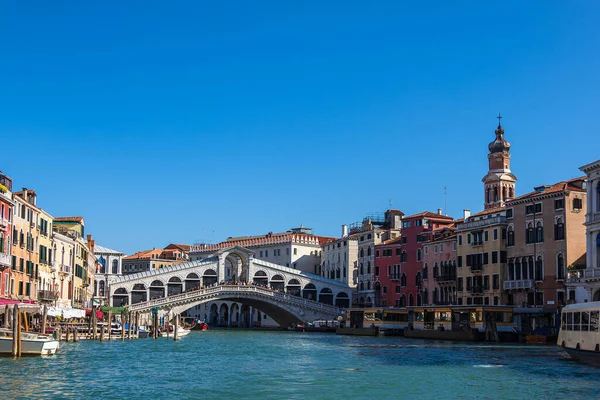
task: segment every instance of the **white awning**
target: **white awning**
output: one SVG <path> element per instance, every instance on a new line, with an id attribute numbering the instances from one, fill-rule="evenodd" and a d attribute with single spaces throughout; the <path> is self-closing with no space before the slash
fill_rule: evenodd
<path id="1" fill-rule="evenodd" d="M 85 318 L 85 310 L 81 309 L 76 309 L 69 307 L 48 307 L 47 315 L 49 316 L 56 317 L 60 316 L 64 319 L 79 318 Z"/>

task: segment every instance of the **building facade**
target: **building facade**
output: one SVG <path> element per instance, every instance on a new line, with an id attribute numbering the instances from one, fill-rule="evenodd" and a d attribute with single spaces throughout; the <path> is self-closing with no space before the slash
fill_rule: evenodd
<path id="1" fill-rule="evenodd" d="M 422 274 L 423 287 L 422 292 L 422 305 L 457 305 L 457 235 L 453 226 L 449 226 L 438 230 L 429 235 L 429 240 L 424 243 L 424 264 Z"/>
<path id="2" fill-rule="evenodd" d="M 0 298 L 9 298 L 11 294 L 10 278 L 11 274 L 12 256 L 12 245 L 11 236 L 13 232 L 13 213 L 14 203 L 12 197 L 12 180 L 0 171 Z"/>
<path id="3" fill-rule="evenodd" d="M 453 224 L 453 218 L 443 215 L 440 208 L 437 213 L 427 211 L 406 217 L 402 218 L 402 232 L 401 243 L 402 247 L 400 256 L 401 282 L 401 290 L 400 301 L 401 305 L 412 306 L 422 304 L 424 291 L 423 281 L 424 257 L 424 244 L 431 236 L 436 231 L 449 226 Z"/>
<path id="4" fill-rule="evenodd" d="M 358 269 L 357 292 L 355 299 L 356 305 L 369 307 L 374 305 L 376 297 L 380 297 L 380 292 L 375 289 L 375 246 L 380 244 L 385 241 L 400 237 L 401 225 L 402 217 L 405 215 L 401 211 L 389 209 L 383 214 L 377 214 L 368 216 L 363 219 L 362 223 L 350 225 L 350 234 L 358 236 Z"/>
<path id="5" fill-rule="evenodd" d="M 401 268 L 401 249 L 402 251 L 401 236 L 375 245 L 375 254 L 374 261 L 375 265 L 374 278 L 375 291 L 373 305 L 376 307 L 401 307 L 406 305 L 405 299 L 402 299 L 402 285 L 406 286 L 406 275 L 402 279 Z"/>
<path id="6" fill-rule="evenodd" d="M 254 258 L 295 269 L 308 273 L 320 275 L 321 269 L 321 246 L 336 239 L 335 238 L 313 235 L 311 228 L 294 228 L 287 232 L 279 233 L 269 233 L 265 235 L 255 236 L 233 237 L 215 245 L 204 244 L 192 246 L 190 250 L 190 260 L 200 260 L 222 249 L 234 246 L 240 246 L 254 251 Z M 226 280 L 235 280 L 236 272 L 241 266 L 240 260 L 229 259 L 226 270 Z"/>
<path id="7" fill-rule="evenodd" d="M 585 177 L 561 182 L 555 184 L 536 187 L 532 192 L 516 198 L 506 203 L 507 232 L 507 266 L 503 288 L 508 292 L 507 305 L 534 306 L 553 308 L 564 306 L 569 298 L 566 288 L 567 266 L 583 264 L 585 260 L 585 235 L 586 181 Z"/>
<path id="8" fill-rule="evenodd" d="M 356 289 L 358 277 L 357 273 L 358 257 L 358 235 L 349 235 L 347 227 L 344 225 L 342 228 L 342 237 L 323 244 L 321 246 L 321 267 L 318 274 L 324 277 L 346 283 L 349 287 Z"/>
<path id="9" fill-rule="evenodd" d="M 586 300 L 600 301 L 600 159 L 580 168 L 587 176 L 587 211 L 585 219 L 586 235 L 586 259 L 585 268 L 579 272 L 580 279 L 576 279 L 583 283 L 584 295 L 577 301 Z M 574 297 L 576 291 L 574 286 L 572 290 Z"/>
<path id="10" fill-rule="evenodd" d="M 38 269 L 39 257 L 38 259 L 39 226 L 38 224 L 40 212 L 36 204 L 37 198 L 35 191 L 25 188 L 22 191 L 13 193 L 14 206 L 13 213 L 13 232 L 12 261 L 10 289 L 11 297 L 20 300 L 30 300 L 32 301 L 37 299 L 38 281 L 39 274 Z"/>
<path id="11" fill-rule="evenodd" d="M 97 259 L 97 266 L 94 283 L 94 290 L 93 297 L 99 300 L 95 305 L 105 305 L 109 304 L 109 277 L 122 275 L 122 261 L 125 254 L 121 252 L 102 246 L 94 244 L 94 254 Z"/>
<path id="12" fill-rule="evenodd" d="M 52 233 L 53 217 L 47 212 L 40 208 L 39 227 L 39 240 L 38 247 L 39 269 L 39 289 L 37 295 L 38 302 L 52 304 L 54 301 L 54 275 L 52 259 L 52 248 L 53 250 Z"/>
<path id="13" fill-rule="evenodd" d="M 75 244 L 74 233 L 66 234 L 69 232 L 61 233 L 57 230 L 53 230 L 52 235 L 53 278 L 52 276 L 54 291 L 54 305 L 62 307 L 72 306 L 71 286 L 72 286 L 74 266 L 74 257 L 76 242 Z"/>

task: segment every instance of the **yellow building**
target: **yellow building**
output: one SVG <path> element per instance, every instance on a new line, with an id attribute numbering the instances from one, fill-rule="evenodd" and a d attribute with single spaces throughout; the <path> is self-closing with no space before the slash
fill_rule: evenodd
<path id="1" fill-rule="evenodd" d="M 39 258 L 38 254 L 39 248 L 39 221 L 40 211 L 36 205 L 36 195 L 35 191 L 24 188 L 22 191 L 13 193 L 14 206 L 13 213 L 13 230 L 12 263 L 10 283 L 10 296 L 15 299 L 36 300 L 37 296 L 39 271 Z"/>
<path id="2" fill-rule="evenodd" d="M 63 234 L 59 232 L 53 226 L 52 239 L 52 256 L 53 274 L 52 278 L 53 282 L 55 305 L 64 307 L 72 305 L 71 298 L 71 286 L 73 275 L 75 244 L 75 239 L 69 236 L 75 235 L 72 233 L 67 235 L 68 231 Z"/>
<path id="3" fill-rule="evenodd" d="M 83 238 L 85 233 L 85 223 L 83 217 L 75 216 L 77 217 L 65 217 L 55 218 L 53 228 L 56 233 L 71 239 L 73 248 L 72 249 L 71 261 L 72 271 L 68 271 L 70 274 L 70 278 L 67 295 L 72 306 L 81 308 L 89 306 L 88 302 L 92 299 L 88 291 L 92 290 L 93 271 L 95 267 L 95 258 L 89 254 L 88 246 Z M 64 281 L 68 277 L 64 274 Z M 62 293 L 61 298 L 65 295 Z"/>
<path id="4" fill-rule="evenodd" d="M 55 285 L 54 272 L 52 262 L 52 251 L 53 247 L 52 238 L 52 231 L 53 217 L 43 209 L 39 209 L 40 215 L 38 224 L 39 236 L 38 247 L 39 269 L 38 267 L 39 276 L 38 281 L 39 285 L 39 289 L 37 293 L 38 302 L 45 303 L 52 303 L 54 300 L 54 293 Z"/>

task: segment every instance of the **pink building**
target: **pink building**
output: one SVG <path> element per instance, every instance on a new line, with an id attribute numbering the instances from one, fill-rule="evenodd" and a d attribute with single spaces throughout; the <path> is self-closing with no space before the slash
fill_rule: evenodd
<path id="1" fill-rule="evenodd" d="M 11 250 L 12 216 L 13 203 L 12 198 L 12 180 L 0 171 L 0 298 L 8 298 L 10 294 L 10 284 Z"/>
<path id="2" fill-rule="evenodd" d="M 430 240 L 424 243 L 423 290 L 423 303 L 429 305 L 442 305 L 457 304 L 456 298 L 457 284 L 457 235 L 454 230 L 453 225 L 431 233 Z"/>

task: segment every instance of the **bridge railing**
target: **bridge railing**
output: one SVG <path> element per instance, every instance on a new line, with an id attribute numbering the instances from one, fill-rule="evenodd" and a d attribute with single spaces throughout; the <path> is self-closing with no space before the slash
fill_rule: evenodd
<path id="1" fill-rule="evenodd" d="M 255 285 L 216 285 L 218 286 L 209 287 L 151 300 L 134 304 L 129 307 L 131 311 L 139 311 L 167 305 L 173 303 L 210 295 L 213 295 L 225 292 L 228 293 L 234 292 L 243 293 L 253 292 L 268 296 L 280 301 L 290 303 L 297 306 L 309 308 L 338 315 L 343 313 L 343 309 L 338 307 L 292 295 Z"/>

